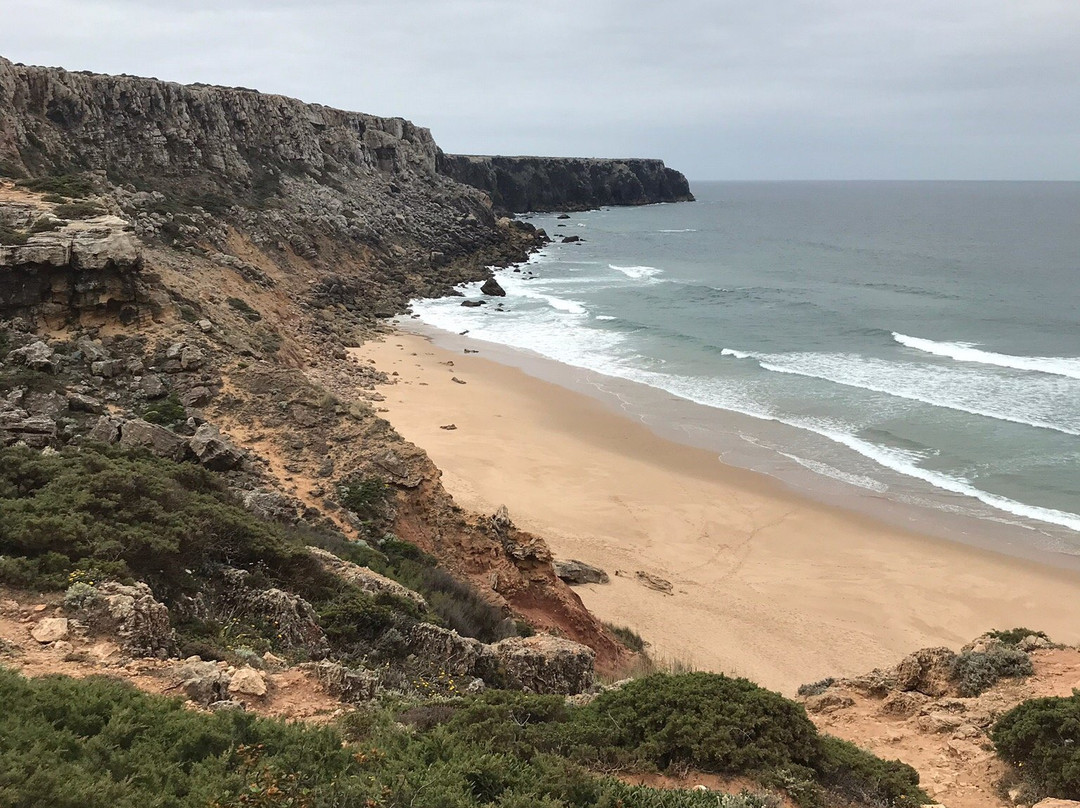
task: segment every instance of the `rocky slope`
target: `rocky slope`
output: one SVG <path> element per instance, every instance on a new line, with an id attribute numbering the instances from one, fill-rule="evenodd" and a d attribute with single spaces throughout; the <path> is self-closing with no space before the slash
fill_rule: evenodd
<path id="1" fill-rule="evenodd" d="M 339 481 L 376 476 L 389 488 L 388 508 L 378 527 L 422 547 L 499 609 L 595 648 L 598 668 L 612 672 L 631 657 L 554 574 L 544 541 L 487 518 L 463 513 L 446 494 L 426 454 L 401 440 L 370 404 L 372 369 L 348 360 L 346 349 L 377 327 L 375 317 L 401 313 L 414 296 L 449 292 L 456 283 L 486 276 L 489 265 L 522 259 L 542 238 L 533 228 L 496 216 L 486 195 L 437 173 L 438 150 L 427 131 L 406 121 L 345 112 L 242 89 L 180 85 L 124 76 L 106 76 L 16 65 L 0 58 L 0 178 L 0 245 L 0 441 L 51 450 L 89 440 L 135 445 L 186 462 L 218 455 L 246 504 L 271 518 L 331 525 L 353 538 L 373 531 L 340 506 Z M 185 418 L 161 428 L 139 417 L 163 402 L 176 402 Z M 235 462 L 225 442 L 247 459 Z"/>
<path id="2" fill-rule="evenodd" d="M 1069 696 L 1080 683 L 1080 649 L 1056 646 L 1040 635 L 1025 636 L 1012 646 L 990 633 L 975 639 L 957 654 L 947 648 L 925 648 L 911 654 L 893 668 L 874 671 L 851 679 L 827 680 L 800 688 L 807 711 L 820 729 L 857 743 L 885 759 L 898 758 L 918 769 L 924 790 L 937 802 L 952 808 L 1000 808 L 1032 802 L 1031 795 L 1018 786 L 1014 771 L 996 755 L 990 733 L 994 722 L 1007 711 L 1026 700 L 1048 696 Z M 1004 653 L 1022 662 L 1026 675 L 985 676 L 986 662 Z M 969 672 L 966 678 L 955 676 L 958 662 Z M 973 688 L 971 671 L 984 673 Z"/>
<path id="3" fill-rule="evenodd" d="M 439 154 L 438 167 L 443 174 L 488 193 L 495 207 L 511 212 L 566 210 L 583 210 L 612 205 L 639 205 L 664 202 L 694 201 L 688 182 L 679 171 L 666 167 L 661 160 L 639 159 L 600 159 L 459 155 Z"/>

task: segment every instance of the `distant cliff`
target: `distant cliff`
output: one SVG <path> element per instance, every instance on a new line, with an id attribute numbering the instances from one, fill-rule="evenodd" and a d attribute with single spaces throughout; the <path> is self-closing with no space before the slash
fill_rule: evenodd
<path id="1" fill-rule="evenodd" d="M 663 202 L 694 201 L 687 179 L 679 172 L 664 165 L 663 161 L 651 159 L 602 159 L 460 155 L 440 154 L 437 170 L 453 179 L 487 192 L 495 206 L 513 212 L 564 210 L 582 210 L 611 205 L 639 205 Z"/>

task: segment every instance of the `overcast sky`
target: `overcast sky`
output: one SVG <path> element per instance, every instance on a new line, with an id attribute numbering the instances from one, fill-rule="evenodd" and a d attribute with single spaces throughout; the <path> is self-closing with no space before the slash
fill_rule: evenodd
<path id="1" fill-rule="evenodd" d="M 1080 179 L 1080 0 L 500 0 L 0 0 L 0 55 L 19 62 L 251 87 L 352 110 L 406 117 L 430 129 L 447 152 L 660 157 L 693 179 Z"/>

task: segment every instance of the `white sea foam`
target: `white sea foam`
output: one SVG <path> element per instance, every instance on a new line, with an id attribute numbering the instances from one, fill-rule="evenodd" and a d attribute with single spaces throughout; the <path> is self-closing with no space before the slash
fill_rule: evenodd
<path id="1" fill-rule="evenodd" d="M 722 355 L 755 360 L 765 370 L 817 379 L 979 416 L 1080 436 L 1080 384 L 1061 376 L 1021 377 L 991 368 L 952 367 L 906 362 L 893 362 L 852 354 L 811 353 L 769 354 L 723 349 Z"/>
<path id="2" fill-rule="evenodd" d="M 972 343 L 962 342 L 939 342 L 892 332 L 895 341 L 907 347 L 927 353 L 960 361 L 991 365 L 1019 370 L 1032 371 L 1068 377 L 1080 380 L 1080 357 L 1040 357 L 1018 356 L 985 351 L 978 348 Z"/>
<path id="3" fill-rule="evenodd" d="M 814 472 L 861 488 L 879 493 L 886 493 L 889 489 L 888 484 L 867 476 L 846 472 L 824 463 L 804 458 L 782 451 L 778 453 L 792 460 L 796 463 Z"/>
<path id="4" fill-rule="evenodd" d="M 661 269 L 649 266 L 623 266 L 612 264 L 608 264 L 608 268 L 622 273 L 628 277 L 635 279 L 641 279 L 653 277 L 661 273 Z"/>
<path id="5" fill-rule="evenodd" d="M 631 359 L 635 352 L 622 334 L 587 327 L 585 318 L 566 317 L 566 313 L 586 313 L 581 304 L 520 287 L 526 284 L 508 279 L 508 295 L 524 292 L 547 303 L 549 307 L 523 312 L 510 311 L 497 314 L 464 308 L 452 301 L 415 301 L 413 306 L 424 322 L 449 331 L 470 330 L 470 336 L 536 352 L 563 363 L 658 388 L 695 403 L 785 425 L 819 435 L 854 452 L 881 467 L 958 496 L 969 498 L 1000 512 L 1080 532 L 1080 515 L 1023 503 L 979 489 L 968 479 L 921 467 L 922 457 L 915 453 L 873 443 L 857 436 L 853 425 L 785 417 L 770 410 L 753 388 L 729 379 L 677 375 L 647 370 Z M 878 492 L 885 483 L 864 474 L 852 474 L 816 460 L 792 458 L 815 471 Z M 750 357 L 745 353 L 726 348 L 725 355 Z"/>
<path id="6" fill-rule="evenodd" d="M 534 300 L 542 301 L 553 309 L 575 315 L 584 315 L 588 313 L 584 305 L 577 301 L 553 295 L 540 291 L 543 287 L 538 288 L 535 281 L 525 281 L 507 273 L 500 275 L 500 282 L 507 293 L 507 302 L 512 302 L 513 297 L 519 297 Z"/>
<path id="7" fill-rule="evenodd" d="M 616 317 L 609 315 L 595 315 L 597 320 L 605 321 L 609 321 L 617 319 Z"/>
<path id="8" fill-rule="evenodd" d="M 690 233 L 697 232 L 697 230 L 692 228 L 687 228 L 683 229 L 662 229 L 657 232 L 664 233 Z"/>
<path id="9" fill-rule="evenodd" d="M 939 489 L 975 499 L 991 507 L 1014 515 L 1065 527 L 1080 532 L 1080 515 L 1062 511 L 1030 505 L 984 491 L 976 487 L 968 480 L 920 467 L 905 453 L 862 440 L 855 436 L 825 428 L 808 427 L 817 433 L 849 448 L 885 467 L 901 474 L 919 479 Z"/>

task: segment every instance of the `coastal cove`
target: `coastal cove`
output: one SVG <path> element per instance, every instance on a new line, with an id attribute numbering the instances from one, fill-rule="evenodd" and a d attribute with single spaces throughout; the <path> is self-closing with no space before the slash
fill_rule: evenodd
<path id="1" fill-rule="evenodd" d="M 399 330 L 380 342 L 371 341 L 353 352 L 396 376 L 396 384 L 383 388 L 385 416 L 405 438 L 423 447 L 443 473 L 443 484 L 463 508 L 488 513 L 505 504 L 517 525 L 546 537 L 556 556 L 600 565 L 612 575 L 611 583 L 576 588 L 588 608 L 602 619 L 638 630 L 657 658 L 745 676 L 790 694 L 803 682 L 894 663 L 912 647 L 960 644 L 986 630 L 1015 625 L 1035 625 L 1063 643 L 1078 641 L 1080 573 L 938 538 L 925 529 L 909 530 L 805 495 L 768 476 L 719 463 L 716 453 L 669 440 L 593 397 L 535 377 L 538 364 L 552 374 L 562 366 L 528 356 L 528 373 L 505 362 L 508 350 L 443 332 L 433 344 L 427 336 Z M 670 596 L 643 586 L 634 575 L 639 570 L 672 582 Z"/>

